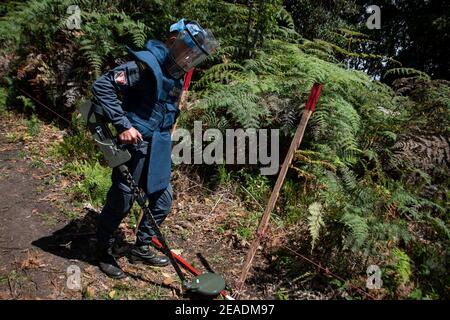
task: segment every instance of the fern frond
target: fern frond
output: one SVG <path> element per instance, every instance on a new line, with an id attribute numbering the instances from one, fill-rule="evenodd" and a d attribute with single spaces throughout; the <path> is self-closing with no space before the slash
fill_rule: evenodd
<path id="1" fill-rule="evenodd" d="M 402 68 L 394 68 L 390 69 L 386 72 L 384 76 L 392 75 L 403 76 L 401 77 L 408 76 L 414 76 L 421 79 L 426 80 L 431 80 L 430 76 L 426 73 L 413 68 L 400 67 Z"/>
<path id="2" fill-rule="evenodd" d="M 396 260 L 396 265 L 395 267 L 398 279 L 399 279 L 400 284 L 406 284 L 410 279 L 412 273 L 411 269 L 410 260 L 409 256 L 403 251 L 396 247 L 396 248 L 393 249 L 392 254 Z"/>
<path id="3" fill-rule="evenodd" d="M 364 242 L 367 238 L 369 234 L 369 228 L 366 220 L 358 215 L 346 212 L 342 217 L 341 221 L 344 225 L 348 227 L 351 235 L 354 241 L 357 246 L 362 246 Z"/>
<path id="4" fill-rule="evenodd" d="M 312 249 L 310 250 L 313 250 L 316 243 L 319 237 L 321 228 L 325 226 L 322 216 L 322 205 L 317 202 L 313 202 L 308 208 L 308 213 L 309 211 L 310 215 L 308 218 L 308 225 L 310 233 L 312 240 L 311 245 Z"/>

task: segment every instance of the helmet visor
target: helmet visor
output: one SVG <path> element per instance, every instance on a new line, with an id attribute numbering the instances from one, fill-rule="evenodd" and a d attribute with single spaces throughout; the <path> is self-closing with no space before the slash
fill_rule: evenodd
<path id="1" fill-rule="evenodd" d="M 188 23 L 185 29 L 179 32 L 176 39 L 170 49 L 170 53 L 173 60 L 178 66 L 186 72 L 199 64 L 203 61 L 210 55 L 214 53 L 218 45 L 218 43 L 210 30 L 203 29 L 196 23 Z"/>

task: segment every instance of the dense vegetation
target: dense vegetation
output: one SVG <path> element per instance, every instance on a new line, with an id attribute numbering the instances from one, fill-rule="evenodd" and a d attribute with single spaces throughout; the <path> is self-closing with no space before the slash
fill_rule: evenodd
<path id="1" fill-rule="evenodd" d="M 426 39 L 431 61 L 421 64 L 407 52 L 398 56 L 393 35 L 387 33 L 390 28 L 365 33 L 363 1 L 284 1 L 277 0 L 255 1 L 161 1 L 41 0 L 22 3 L 8 2 L 1 5 L 0 36 L 3 45 L 0 49 L 0 104 L 30 114 L 30 124 L 40 121 L 33 115 L 39 110 L 40 118 L 67 126 L 51 112 L 38 106 L 24 91 L 69 119 L 81 98 L 89 95 L 90 84 L 101 73 L 126 58 L 124 43 L 139 49 L 148 38 L 164 38 L 168 25 L 182 16 L 195 19 L 213 29 L 221 44 L 218 54 L 196 71 L 189 98 L 190 111 L 183 114 L 180 125 L 189 128 L 194 120 L 201 119 L 207 126 L 221 129 L 237 127 L 280 128 L 283 155 L 296 128 L 304 102 L 313 83 L 317 81 L 324 84 L 323 93 L 284 187 L 275 220 L 288 236 L 285 243 L 303 243 L 296 248 L 348 279 L 348 283 L 329 281 L 328 286 L 335 286 L 355 298 L 361 297 L 348 284 L 365 285 L 366 270 L 369 265 L 379 265 L 383 272 L 381 298 L 448 298 L 450 229 L 447 209 L 450 149 L 448 139 L 450 96 L 448 77 L 448 55 L 443 58 L 445 44 Z M 74 191 L 99 206 L 108 187 L 105 171 L 98 163 L 99 156 L 74 115 L 64 142 L 55 150 L 68 161 L 68 171 L 86 177 Z M 254 200 L 264 203 L 270 191 L 273 178 L 259 176 L 257 167 L 208 167 L 203 173 L 219 184 L 227 184 L 248 202 L 249 218 L 243 225 L 252 228 L 260 210 Z M 70 30 L 66 28 L 67 6 L 77 3 L 81 9 L 81 30 Z M 294 259 L 281 250 L 284 259 L 275 267 L 289 271 L 288 276 L 294 279 L 306 271 L 295 267 Z M 440 12 L 432 11 L 426 19 L 436 19 L 436 28 L 448 36 L 448 17 L 439 17 Z M 247 239 L 253 233 L 240 229 L 239 236 Z M 415 46 L 421 48 L 421 36 L 414 33 Z M 372 75 L 389 79 L 389 85 L 375 80 Z M 241 181 L 243 188 L 230 186 L 235 179 Z M 332 20 L 333 10 L 341 12 Z M 295 232 L 299 228 L 310 234 Z M 448 78 L 440 81 L 436 76 Z"/>

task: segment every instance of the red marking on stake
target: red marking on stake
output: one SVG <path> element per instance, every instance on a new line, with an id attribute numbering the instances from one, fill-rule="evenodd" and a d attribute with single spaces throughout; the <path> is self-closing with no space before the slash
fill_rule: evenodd
<path id="1" fill-rule="evenodd" d="M 318 83 L 315 83 L 313 86 L 307 101 L 305 105 L 305 109 L 307 110 L 314 111 L 315 107 L 320 95 L 323 85 Z"/>
<path id="2" fill-rule="evenodd" d="M 184 80 L 184 86 L 183 91 L 187 92 L 186 91 L 188 90 L 193 73 L 194 69 L 195 68 L 190 69 L 186 74 Z"/>

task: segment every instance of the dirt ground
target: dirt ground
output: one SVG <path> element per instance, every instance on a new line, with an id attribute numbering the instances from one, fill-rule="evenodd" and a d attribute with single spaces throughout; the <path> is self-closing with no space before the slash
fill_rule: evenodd
<path id="1" fill-rule="evenodd" d="M 50 254 L 36 247 L 33 242 L 44 236 L 52 233 L 55 229 L 63 226 L 66 221 L 58 221 L 56 211 L 49 202 L 45 201 L 45 197 L 48 196 L 47 187 L 43 182 L 48 173 L 46 170 L 31 167 L 27 161 L 19 157 L 19 152 L 24 145 L 6 142 L 5 133 L 9 131 L 2 122 L 0 140 L 0 222 L 0 278 L 0 298 L 5 299 L 49 299 L 80 298 L 79 293 L 68 290 L 65 285 L 67 267 L 73 263 L 69 260 L 59 256 Z"/>
<path id="2" fill-rule="evenodd" d="M 187 299 L 180 291 L 180 286 L 172 267 L 157 268 L 130 264 L 126 257 L 127 248 L 134 242 L 133 230 L 128 227 L 126 222 L 121 225 L 119 251 L 125 254 L 118 261 L 129 276 L 124 280 L 111 280 L 98 270 L 95 260 L 95 223 L 99 210 L 89 207 L 74 209 L 69 196 L 64 190 L 69 183 L 59 173 L 58 166 L 45 158 L 39 148 L 53 139 L 60 139 L 62 133 L 43 125 L 43 137 L 39 143 L 28 137 L 17 138 L 14 132 L 21 129 L 19 116 L 10 114 L 0 122 L 0 299 Z M 178 170 L 174 175 L 174 203 L 172 212 L 164 224 L 163 230 L 172 248 L 199 269 L 205 270 L 197 256 L 200 251 L 215 270 L 224 276 L 229 287 L 233 288 L 239 276 L 248 244 L 239 242 L 229 230 L 218 232 L 220 226 L 232 214 L 237 218 L 245 212 L 233 195 L 225 190 L 210 192 L 199 181 L 195 181 Z M 256 277 L 249 277 L 247 290 L 240 297 L 251 299 L 274 298 L 274 287 L 271 283 L 271 276 L 266 270 L 265 258 L 258 256 L 254 265 L 256 270 L 264 270 Z M 72 278 L 69 267 L 80 269 L 81 287 L 67 285 Z M 77 209 L 81 214 L 74 218 L 63 213 Z M 29 157 L 30 150 L 42 157 Z"/>

